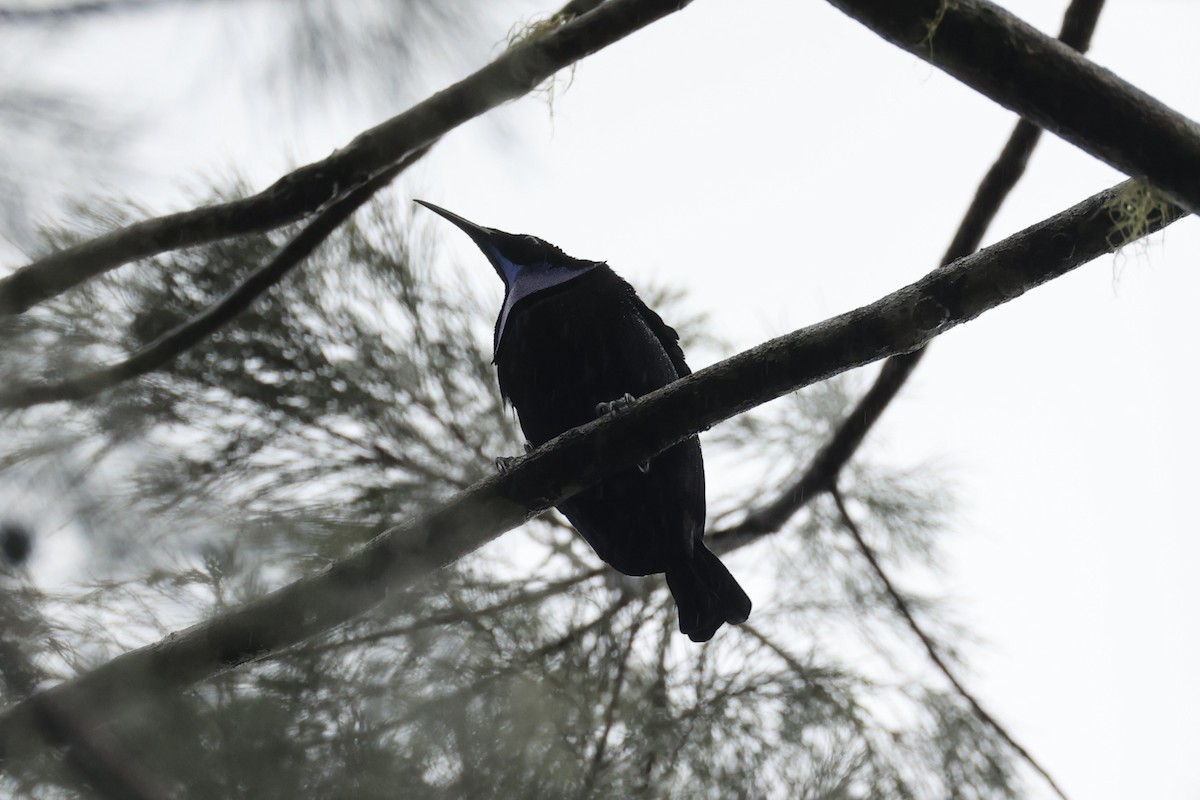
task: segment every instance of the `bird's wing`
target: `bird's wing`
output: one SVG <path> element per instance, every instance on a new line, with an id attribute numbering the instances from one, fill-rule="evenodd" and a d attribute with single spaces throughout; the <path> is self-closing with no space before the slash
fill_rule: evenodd
<path id="1" fill-rule="evenodd" d="M 675 329 L 665 323 L 659 315 L 645 304 L 630 286 L 630 296 L 634 306 L 650 329 L 662 345 L 680 378 L 691 374 L 691 370 L 686 363 L 684 355 L 679 342 L 679 334 Z"/>

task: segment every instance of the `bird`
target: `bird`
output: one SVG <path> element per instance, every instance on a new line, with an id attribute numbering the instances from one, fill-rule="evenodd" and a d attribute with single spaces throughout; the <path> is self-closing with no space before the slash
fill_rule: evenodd
<path id="1" fill-rule="evenodd" d="M 494 358 L 501 395 L 514 407 L 530 449 L 602 415 L 623 409 L 638 398 L 690 374 L 677 334 L 604 262 L 573 258 L 541 238 L 484 227 L 431 203 L 415 200 L 464 231 L 481 250 L 504 284 L 504 299 L 494 327 Z M 699 440 L 693 435 L 643 464 L 621 471 L 563 501 L 557 507 L 604 562 L 632 577 L 663 573 L 678 610 L 679 630 L 695 642 L 708 642 L 722 625 L 743 623 L 750 615 L 751 600 L 722 562 L 703 544 L 706 510 L 704 464 Z"/>

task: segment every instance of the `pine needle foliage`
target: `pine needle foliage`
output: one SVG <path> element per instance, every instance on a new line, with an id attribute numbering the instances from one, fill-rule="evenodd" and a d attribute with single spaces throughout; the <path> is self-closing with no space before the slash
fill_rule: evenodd
<path id="1" fill-rule="evenodd" d="M 699 647 L 681 638 L 662 582 L 617 577 L 553 512 L 325 637 L 264 658 L 104 724 L 112 740 L 182 797 L 277 798 L 806 797 L 1004 797 L 1016 791 L 1011 765 L 993 737 L 936 678 L 843 530 L 832 504 L 817 500 L 781 531 L 729 557 L 757 603 L 751 622 Z M 353 550 L 383 528 L 440 503 L 491 471 L 494 456 L 519 452 L 521 438 L 496 389 L 491 353 L 492 300 L 414 225 L 395 199 L 383 198 L 341 229 L 308 263 L 218 334 L 162 370 L 83 403 L 36 408 L 0 419 L 0 483 L 35 513 L 42 560 L 72 541 L 87 552 L 87 569 L 60 585 L 36 587 L 19 579 L 22 623 L 4 631 L 46 681 L 64 677 L 279 586 Z M 0 366 L 7 383 L 118 359 L 213 302 L 276 245 L 285 232 L 195 248 L 132 265 L 3 324 Z M 845 383 L 832 382 L 722 425 L 705 437 L 713 526 L 734 520 L 796 475 L 853 401 Z M 924 469 L 895 469 L 860 460 L 840 484 L 883 563 L 915 575 L 933 562 L 949 509 L 944 488 Z M 47 754 L 12 761 L 7 788 L 47 798 L 73 786 L 59 761 Z M 77 237 L 130 212 L 110 208 L 70 226 Z M 678 296 L 645 290 L 667 319 L 680 323 Z M 936 603 L 913 594 L 907 600 L 923 617 L 939 625 Z M 704 352 L 695 319 L 681 326 L 685 341 Z"/>

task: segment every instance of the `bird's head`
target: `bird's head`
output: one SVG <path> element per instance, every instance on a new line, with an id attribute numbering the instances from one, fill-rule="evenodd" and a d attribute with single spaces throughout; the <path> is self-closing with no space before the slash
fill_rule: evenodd
<path id="1" fill-rule="evenodd" d="M 578 259 L 568 256 L 559 248 L 535 236 L 510 233 L 478 225 L 452 212 L 422 200 L 414 201 L 450 221 L 467 234 L 486 256 L 505 285 L 505 300 L 496 326 L 496 344 L 498 345 L 511 309 L 521 299 L 567 282 L 584 274 L 603 263 Z"/>
<path id="2" fill-rule="evenodd" d="M 568 279 L 596 265 L 596 262 L 584 261 L 567 256 L 560 248 L 535 236 L 524 234 L 513 234 L 476 224 L 452 212 L 422 200 L 414 201 L 450 221 L 467 234 L 486 256 L 509 289 L 526 280 L 539 281 L 539 276 L 552 274 L 559 279 L 552 282 L 558 283 Z"/>

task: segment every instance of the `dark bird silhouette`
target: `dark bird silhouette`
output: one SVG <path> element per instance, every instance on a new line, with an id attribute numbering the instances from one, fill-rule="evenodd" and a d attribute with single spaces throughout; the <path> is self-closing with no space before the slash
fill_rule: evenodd
<path id="1" fill-rule="evenodd" d="M 678 341 L 678 334 L 640 300 L 633 288 L 604 263 L 577 259 L 539 238 L 482 227 L 430 203 L 416 201 L 463 229 L 483 252 L 505 284 L 505 298 L 495 326 L 494 355 L 501 393 L 515 407 L 528 442 L 536 446 L 690 373 Z M 746 621 L 752 602 L 719 559 L 702 543 L 706 510 L 703 462 L 699 441 L 693 437 L 661 453 L 646 464 L 617 473 L 557 506 L 604 561 L 626 575 L 639 576 L 663 572 L 678 608 L 680 630 L 695 641 L 708 641 L 722 624 Z"/>

